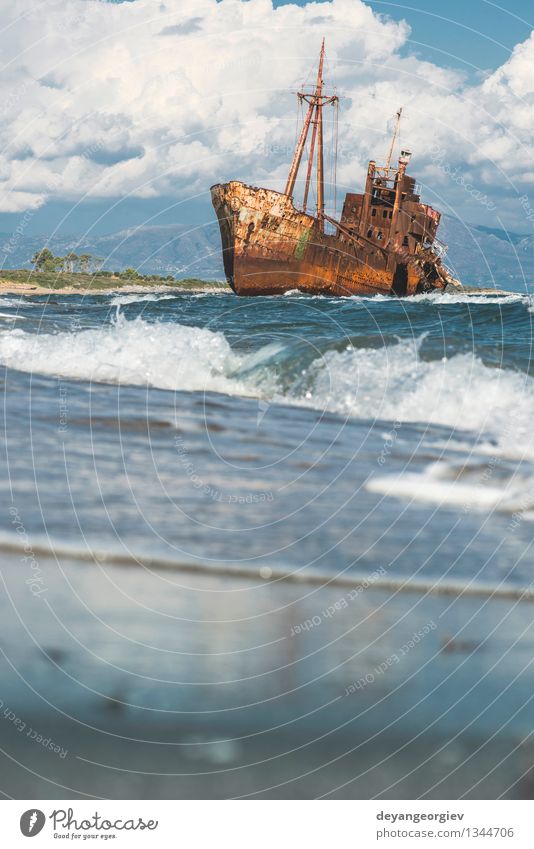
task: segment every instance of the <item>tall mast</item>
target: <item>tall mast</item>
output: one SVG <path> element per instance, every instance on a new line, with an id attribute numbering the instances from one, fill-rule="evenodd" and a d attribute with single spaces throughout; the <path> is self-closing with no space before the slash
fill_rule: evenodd
<path id="1" fill-rule="evenodd" d="M 308 102 L 308 108 L 300 136 L 294 154 L 285 189 L 285 194 L 292 197 L 298 172 L 311 123 L 313 118 L 313 129 L 310 154 L 308 165 L 304 195 L 304 210 L 306 209 L 316 140 L 318 145 L 317 156 L 317 215 L 323 228 L 322 216 L 324 211 L 324 175 L 323 152 L 323 132 L 322 109 L 323 105 L 338 102 L 337 95 L 323 96 L 323 72 L 325 52 L 325 41 L 323 37 L 321 48 L 315 90 L 311 95 L 303 92 L 298 93 L 299 100 Z"/>
<path id="2" fill-rule="evenodd" d="M 396 120 L 392 139 L 391 144 L 387 158 L 385 167 L 389 170 L 390 166 L 392 157 L 395 143 L 399 129 L 402 112 L 403 107 L 400 107 L 396 114 Z"/>
<path id="3" fill-rule="evenodd" d="M 299 168 L 307 136 L 314 107 L 313 102 L 310 102 L 299 140 L 295 151 L 293 159 L 285 189 L 285 194 L 292 198 L 295 183 Z M 299 99 L 303 99 L 299 92 Z"/>
<path id="4" fill-rule="evenodd" d="M 309 190 L 311 175 L 313 164 L 313 159 L 317 133 L 317 115 L 313 122 L 313 128 L 307 170 L 305 187 L 303 199 L 303 211 L 306 212 Z"/>
<path id="5" fill-rule="evenodd" d="M 324 179 L 323 148 L 323 131 L 322 108 L 322 96 L 323 78 L 322 80 L 325 46 L 324 38 L 323 37 L 318 71 L 316 91 L 316 109 L 317 131 L 317 216 L 319 223 L 320 229 L 324 231 L 324 221 L 322 217 L 324 210 Z"/>

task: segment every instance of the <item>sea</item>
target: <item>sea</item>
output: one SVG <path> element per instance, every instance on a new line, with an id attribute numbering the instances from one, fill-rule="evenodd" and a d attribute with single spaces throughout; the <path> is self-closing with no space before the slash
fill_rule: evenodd
<path id="1" fill-rule="evenodd" d="M 410 299 L 309 297 L 293 291 L 282 297 L 238 298 L 230 292 L 158 292 L 0 297 L 0 347 L 3 411 L 0 541 L 2 591 L 0 745 L 14 798 L 498 798 L 534 796 L 533 701 L 534 367 L 532 354 L 534 299 L 527 295 L 420 295 Z"/>

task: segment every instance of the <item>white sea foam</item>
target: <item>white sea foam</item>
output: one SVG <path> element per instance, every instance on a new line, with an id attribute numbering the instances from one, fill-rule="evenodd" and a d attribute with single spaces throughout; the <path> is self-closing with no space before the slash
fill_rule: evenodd
<path id="1" fill-rule="evenodd" d="M 0 295 L 0 306 L 5 307 L 19 307 L 26 304 L 26 300 L 22 297 L 16 298 L 5 296 Z"/>
<path id="2" fill-rule="evenodd" d="M 171 299 L 176 296 L 169 294 L 155 294 L 131 293 L 129 294 L 121 294 L 113 296 L 110 302 L 110 306 L 121 306 L 134 303 L 149 302 L 156 302 Z"/>
<path id="3" fill-rule="evenodd" d="M 140 319 L 128 322 L 120 313 L 115 323 L 102 328 L 52 334 L 33 334 L 16 330 L 0 333 L 0 361 L 9 367 L 25 371 L 91 381 L 149 385 L 165 389 L 221 391 L 230 394 L 247 394 L 247 387 L 238 380 L 227 376 L 238 369 L 242 359 L 233 353 L 223 334 L 169 323 L 150 324 Z"/>
<path id="4" fill-rule="evenodd" d="M 437 293 L 430 293 L 417 295 L 407 301 L 402 303 L 423 302 L 437 305 L 444 304 L 468 304 L 476 308 L 480 304 L 501 304 L 522 303 L 529 304 L 531 301 L 531 297 L 525 294 L 513 292 L 505 294 L 492 294 L 470 295 L 466 293 L 455 292 L 441 294 Z"/>
<path id="5" fill-rule="evenodd" d="M 316 371 L 313 391 L 306 403 L 350 416 L 448 425 L 452 427 L 497 435 L 502 446 L 515 454 L 534 456 L 534 436 L 531 425 L 534 414 L 534 380 L 524 373 L 487 367 L 473 354 L 460 354 L 447 359 L 429 362 L 418 359 L 418 343 L 402 342 L 379 349 L 349 349 L 342 352 L 329 352 L 310 367 Z"/>
<path id="6" fill-rule="evenodd" d="M 493 510 L 517 515 L 516 521 L 534 519 L 534 477 L 522 474 L 512 474 L 506 479 L 492 480 L 492 469 L 489 465 L 473 471 L 468 475 L 463 474 L 464 469 L 456 467 L 445 461 L 430 464 L 419 473 L 402 471 L 396 474 L 385 475 L 372 478 L 367 482 L 366 487 L 369 491 L 397 498 L 463 507 L 465 511 L 474 510 Z"/>
<path id="7" fill-rule="evenodd" d="M 401 304 L 406 307 L 413 304 L 420 303 L 432 304 L 438 306 L 452 304 L 468 304 L 475 307 L 480 304 L 500 304 L 523 303 L 527 306 L 532 303 L 533 296 L 523 293 L 512 292 L 505 294 L 496 294 L 471 295 L 459 292 L 442 293 L 436 292 L 418 294 L 409 298 L 396 301 L 387 295 L 359 296 L 351 296 L 349 300 L 356 301 L 384 302 Z"/>
<path id="8" fill-rule="evenodd" d="M 423 361 L 418 356 L 418 343 L 401 342 L 377 349 L 349 348 L 341 352 L 330 351 L 301 370 L 298 381 L 292 385 L 280 374 L 279 343 L 273 343 L 250 355 L 234 352 L 222 332 L 170 323 L 150 323 L 142 320 L 128 321 L 120 313 L 115 323 L 100 328 L 50 334 L 31 334 L 14 327 L 0 332 L 0 363 L 23 371 L 93 381 L 148 385 L 170 390 L 211 391 L 233 394 L 261 396 L 276 401 L 326 410 L 350 417 L 439 424 L 483 434 L 481 450 L 494 450 L 487 439 L 488 433 L 497 440 L 497 448 L 508 455 L 534 457 L 534 380 L 524 373 L 487 367 L 472 354 L 461 354 L 439 361 Z"/>
<path id="9" fill-rule="evenodd" d="M 532 311 L 534 311 L 533 301 L 534 296 L 526 293 L 511 292 L 504 294 L 499 294 L 497 290 L 494 294 L 489 293 L 478 295 L 456 292 L 441 293 L 437 292 L 424 293 L 398 300 L 388 295 L 377 294 L 373 295 L 355 295 L 334 297 L 322 295 L 311 296 L 294 289 L 285 292 L 284 295 L 297 299 L 307 300 L 316 299 L 335 301 L 342 303 L 353 302 L 368 302 L 375 305 L 381 303 L 401 305 L 406 308 L 415 304 L 422 303 L 439 306 L 453 304 L 467 304 L 475 307 L 480 304 L 488 304 L 495 305 L 502 304 L 523 303 Z"/>

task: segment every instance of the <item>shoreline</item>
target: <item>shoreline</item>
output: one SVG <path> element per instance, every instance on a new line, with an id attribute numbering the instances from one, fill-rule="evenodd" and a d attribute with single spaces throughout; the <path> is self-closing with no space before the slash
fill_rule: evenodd
<path id="1" fill-rule="evenodd" d="M 173 294 L 188 293 L 192 294 L 203 293 L 212 293 L 231 292 L 230 287 L 224 284 L 218 284 L 194 287 L 175 285 L 148 285 L 130 284 L 106 287 L 79 287 L 67 286 L 54 288 L 26 283 L 21 283 L 0 278 L 0 295 L 20 295 L 24 296 L 47 295 L 100 295 L 169 293 Z"/>
<path id="2" fill-rule="evenodd" d="M 511 682 L 501 662 L 503 644 L 514 644 L 513 668 L 522 663 L 512 600 L 492 600 L 493 617 L 480 620 L 480 599 L 456 596 L 457 611 L 451 613 L 451 597 L 420 594 L 417 599 L 372 586 L 350 595 L 333 586 L 323 585 L 320 596 L 305 594 L 297 584 L 283 586 L 258 575 L 265 589 L 246 593 L 247 619 L 243 622 L 243 583 L 205 572 L 170 584 L 155 581 L 152 569 L 120 572 L 120 566 L 103 565 L 91 578 L 91 592 L 85 568 L 61 555 L 47 566 L 39 616 L 35 613 L 38 598 L 22 579 L 20 554 L 4 558 L 4 578 L 13 600 L 5 623 L 16 634 L 17 613 L 25 622 L 34 617 L 42 652 L 37 652 L 29 636 L 13 643 L 10 666 L 3 660 L 3 719 L 0 736 L 11 797 L 45 798 L 50 787 L 42 779 L 53 756 L 45 745 L 36 745 L 30 729 L 59 744 L 66 757 L 54 757 L 53 781 L 86 795 L 97 785 L 102 796 L 126 795 L 130 798 L 269 795 L 271 787 L 299 778 L 299 796 L 313 798 L 349 787 L 352 797 L 387 795 L 393 775 L 401 781 L 399 795 L 417 799 L 435 785 L 443 797 L 473 793 L 496 797 L 523 780 L 532 762 L 532 748 L 519 746 L 529 722 L 523 708 L 530 695 L 529 681 L 518 675 L 507 693 L 509 721 L 502 732 L 502 713 L 494 711 L 480 718 L 480 706 Z M 147 609 L 172 613 L 177 622 L 173 645 L 159 617 L 133 619 L 129 637 L 138 643 L 134 657 L 116 633 L 112 640 L 98 616 L 121 618 L 124 592 L 143 599 Z M 445 705 L 438 686 L 461 663 L 467 667 L 449 695 L 446 726 L 434 734 Z M 62 612 L 63 629 L 83 636 L 83 644 L 62 642 L 63 631 L 48 610 L 61 609 L 66 581 L 77 593 Z M 226 658 L 224 692 L 212 687 L 215 630 L 218 652 Z M 281 636 L 260 661 L 246 649 L 264 641 L 266 631 Z M 86 654 L 98 657 L 104 641 L 114 662 L 103 676 L 101 665 L 87 662 Z M 195 681 L 185 705 L 177 697 L 177 681 Z M 122 760 L 127 767 L 117 792 L 114 772 L 105 765 Z M 318 670 L 313 651 L 317 644 L 318 616 L 325 650 Z M 155 652 L 153 644 L 171 649 L 187 644 L 188 653 Z M 287 668 L 288 650 L 299 669 L 299 680 Z M 295 751 L 290 767 L 275 753 Z M 497 639 L 492 631 L 494 617 L 505 624 Z M 17 668 L 23 664 L 28 687 L 21 688 Z M 359 650 L 362 656 L 356 664 L 339 663 Z M 477 724 L 465 732 L 465 715 L 477 717 Z M 274 601 L 265 621 L 264 592 Z M 465 686 L 471 680 L 483 681 L 483 691 Z M 458 639 L 455 635 L 458 621 L 469 623 Z M 413 680 L 409 697 L 402 686 L 410 674 Z M 374 615 L 380 617 L 381 637 L 378 645 Z M 256 764 L 269 764 L 268 781 Z M 152 645 L 146 645 L 146 627 L 152 627 Z M 406 745 L 416 740 L 418 748 L 407 755 Z M 193 604 L 199 621 L 188 621 Z M 146 688 L 147 669 L 156 683 Z M 270 679 L 258 690 L 259 674 Z M 106 594 L 111 583 L 123 592 Z M 353 633 L 354 620 L 362 623 L 357 636 Z M 334 765 L 317 773 L 317 764 Z M 416 675 L 420 668 L 429 669 L 430 675 Z M 33 772 L 17 767 L 31 762 Z M 334 738 L 326 736 L 333 727 L 339 730 Z M 353 715 L 362 713 L 356 727 Z"/>
<path id="3" fill-rule="evenodd" d="M 42 296 L 59 295 L 75 295 L 88 296 L 92 295 L 145 294 L 159 293 L 176 294 L 232 293 L 230 286 L 218 281 L 212 283 L 205 281 L 194 282 L 184 281 L 183 285 L 178 281 L 171 285 L 163 283 L 129 283 L 113 285 L 65 285 L 61 287 L 54 287 L 9 279 L 0 277 L 0 295 Z M 508 297 L 522 294 L 499 289 L 468 287 L 457 290 L 443 293 L 449 295 L 468 296 L 474 299 L 481 296 L 500 297 Z"/>

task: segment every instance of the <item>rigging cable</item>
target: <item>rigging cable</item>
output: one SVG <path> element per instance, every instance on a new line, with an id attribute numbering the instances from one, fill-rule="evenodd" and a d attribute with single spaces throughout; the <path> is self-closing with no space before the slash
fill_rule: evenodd
<path id="1" fill-rule="evenodd" d="M 339 105 L 339 100 L 336 100 L 333 104 L 334 110 L 333 127 L 334 136 L 333 151 L 334 160 L 333 171 L 333 198 L 334 212 L 333 217 L 337 219 L 337 169 L 338 147 L 338 127 Z"/>

